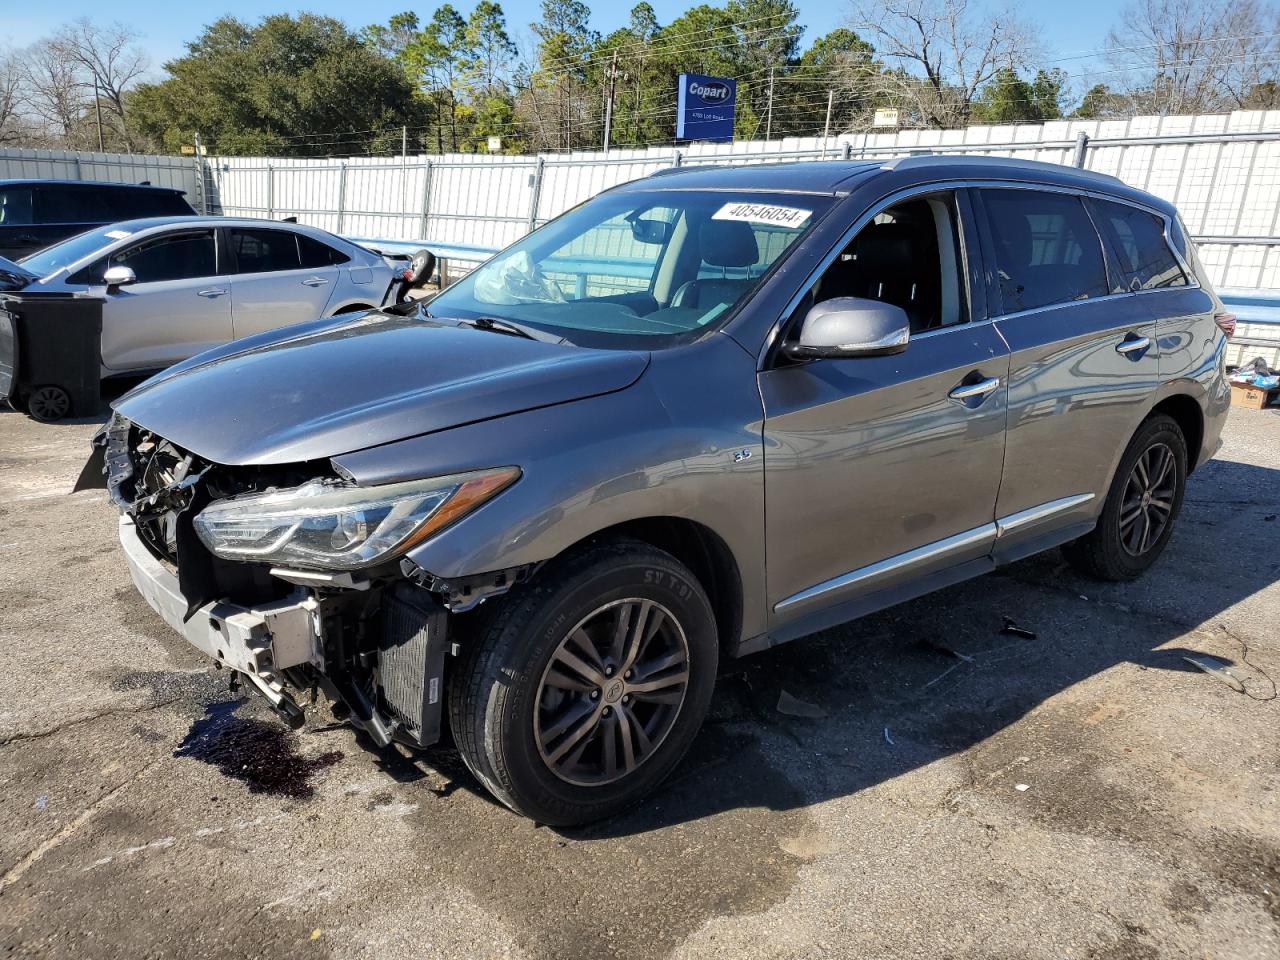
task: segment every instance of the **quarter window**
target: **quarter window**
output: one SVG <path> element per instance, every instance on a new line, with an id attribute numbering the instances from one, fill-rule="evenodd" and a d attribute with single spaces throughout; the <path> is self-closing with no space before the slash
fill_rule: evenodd
<path id="1" fill-rule="evenodd" d="M 994 247 L 997 276 L 1005 314 L 1106 295 L 1109 291 L 1101 243 L 1079 196 L 1028 190 L 996 189 L 982 191 Z"/>
<path id="2" fill-rule="evenodd" d="M 238 274 L 299 270 L 301 266 L 298 244 L 293 233 L 282 230 L 257 230 L 231 229 L 230 242 L 235 254 Z"/>
<path id="3" fill-rule="evenodd" d="M 1151 289 L 1187 285 L 1186 277 L 1169 247 L 1165 234 L 1163 221 L 1154 215 L 1129 205 L 1106 201 L 1094 201 L 1124 270 L 1129 277 L 1129 289 Z"/>

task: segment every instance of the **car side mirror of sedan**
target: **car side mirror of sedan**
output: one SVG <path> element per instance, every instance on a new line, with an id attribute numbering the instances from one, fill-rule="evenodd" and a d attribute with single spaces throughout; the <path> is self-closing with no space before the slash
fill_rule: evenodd
<path id="1" fill-rule="evenodd" d="M 906 350 L 910 335 L 909 319 L 903 309 L 894 305 L 866 298 L 836 297 L 817 303 L 806 314 L 797 339 L 786 343 L 782 350 L 788 357 L 798 360 L 882 356 L 897 354 Z"/>
<path id="2" fill-rule="evenodd" d="M 103 281 L 107 288 L 108 293 L 114 292 L 121 287 L 131 285 L 137 282 L 137 278 L 133 268 L 118 265 L 108 268 L 103 275 Z"/>

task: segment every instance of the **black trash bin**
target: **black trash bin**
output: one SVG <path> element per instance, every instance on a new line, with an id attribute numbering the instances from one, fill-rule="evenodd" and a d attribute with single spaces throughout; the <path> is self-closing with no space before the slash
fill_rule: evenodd
<path id="1" fill-rule="evenodd" d="M 0 294 L 0 396 L 39 421 L 50 422 L 73 416 L 90 416 L 98 411 L 100 403 L 101 339 L 103 297 L 24 291 Z"/>

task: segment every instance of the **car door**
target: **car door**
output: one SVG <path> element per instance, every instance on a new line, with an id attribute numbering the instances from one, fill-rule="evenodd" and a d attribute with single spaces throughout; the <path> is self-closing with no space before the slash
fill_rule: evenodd
<path id="1" fill-rule="evenodd" d="M 85 281 L 100 286 L 103 272 L 111 266 L 127 266 L 135 272 L 137 282 L 106 292 L 103 311 L 102 366 L 113 372 L 160 369 L 231 339 L 232 329 L 229 277 L 220 271 L 214 228 L 167 231 L 121 249 L 88 269 Z"/>
<path id="2" fill-rule="evenodd" d="M 995 325 L 1011 348 L 1005 464 L 996 513 L 1010 527 L 996 556 L 1006 560 L 1038 549 L 1040 540 L 1074 524 L 1084 531 L 1101 506 L 1115 461 L 1146 412 L 1160 376 L 1154 321 L 1110 259 L 1083 198 L 1075 193 L 999 186 L 978 191 L 994 265 L 989 297 L 1000 303 Z"/>
<path id="3" fill-rule="evenodd" d="M 853 237 L 800 302 L 792 323 L 813 303 L 844 295 L 891 301 L 908 312 L 913 330 L 906 350 L 898 355 L 773 363 L 758 376 L 764 411 L 767 584 L 776 629 L 791 619 L 816 628 L 900 592 L 973 562 L 984 566 L 995 536 L 994 513 L 1004 447 L 1007 349 L 985 314 L 977 237 L 964 193 L 941 192 L 892 201 Z"/>
<path id="4" fill-rule="evenodd" d="M 234 330 L 236 338 L 322 317 L 338 281 L 338 267 L 331 265 L 303 267 L 296 234 L 289 230 L 263 227 L 224 227 L 235 270 L 231 285 Z"/>

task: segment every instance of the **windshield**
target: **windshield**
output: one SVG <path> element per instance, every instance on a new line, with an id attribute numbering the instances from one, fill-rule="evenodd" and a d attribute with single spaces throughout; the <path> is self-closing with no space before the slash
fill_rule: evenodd
<path id="1" fill-rule="evenodd" d="M 104 247 L 130 235 L 129 230 L 109 226 L 92 230 L 76 235 L 18 261 L 25 269 L 42 278 L 46 278 L 56 271 L 93 254 Z"/>
<path id="2" fill-rule="evenodd" d="M 832 202 L 830 196 L 657 189 L 640 192 L 608 193 L 588 201 L 505 250 L 433 299 L 427 308 L 430 316 L 469 318 L 490 317 L 538 328 L 584 345 L 648 348 L 698 336 L 722 320 L 759 285 L 764 274 L 816 221 Z"/>

